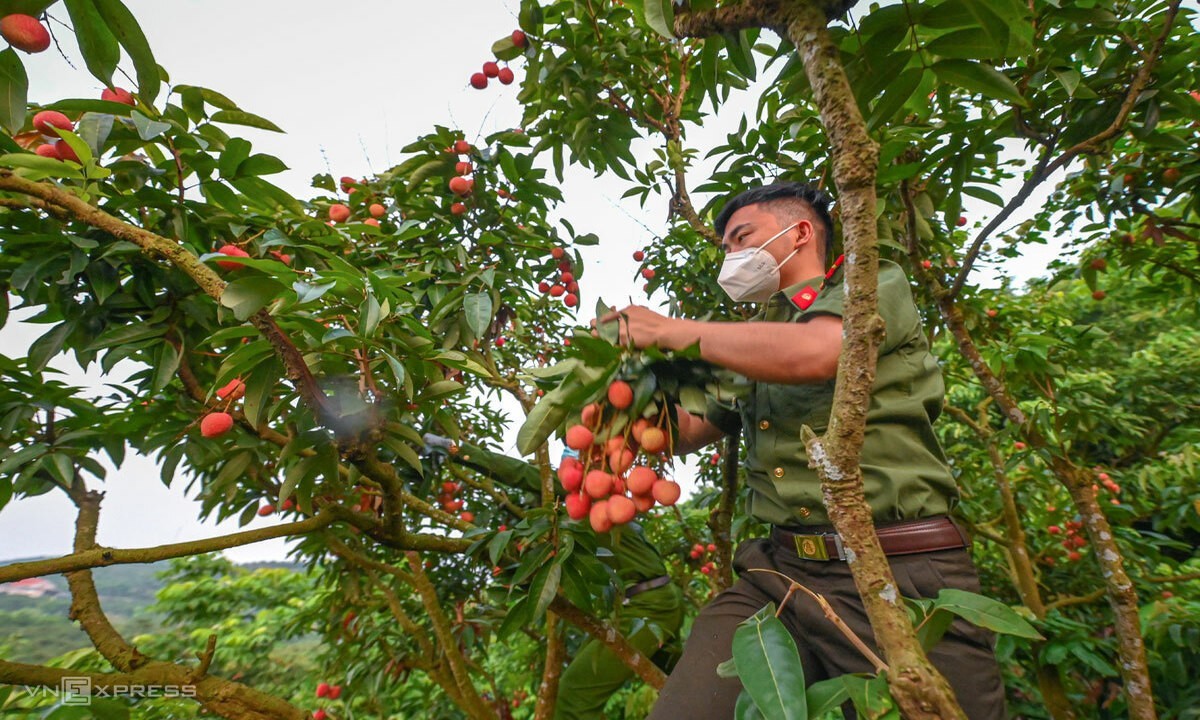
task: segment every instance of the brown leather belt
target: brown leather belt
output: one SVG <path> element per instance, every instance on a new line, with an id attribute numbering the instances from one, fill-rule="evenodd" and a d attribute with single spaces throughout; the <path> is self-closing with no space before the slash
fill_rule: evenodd
<path id="1" fill-rule="evenodd" d="M 637 583 L 630 586 L 625 590 L 625 602 L 636 595 L 655 589 L 662 587 L 670 583 L 671 579 L 669 575 L 663 575 L 658 577 Z"/>
<path id="2" fill-rule="evenodd" d="M 885 555 L 901 555 L 961 548 L 967 545 L 966 537 L 947 515 L 928 518 L 877 525 L 876 532 Z M 817 532 L 806 534 L 775 526 L 771 534 L 772 540 L 784 547 L 795 550 L 801 559 L 824 561 L 846 560 L 846 555 L 841 537 L 835 532 Z M 823 530 L 830 526 L 819 526 Z"/>

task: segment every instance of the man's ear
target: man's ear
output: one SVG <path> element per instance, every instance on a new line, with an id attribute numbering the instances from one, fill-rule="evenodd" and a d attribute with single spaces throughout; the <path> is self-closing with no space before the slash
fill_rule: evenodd
<path id="1" fill-rule="evenodd" d="M 816 234 L 814 225 L 811 220 L 806 219 L 802 219 L 797 222 L 796 229 L 797 233 L 793 247 L 798 248 L 816 240 Z"/>

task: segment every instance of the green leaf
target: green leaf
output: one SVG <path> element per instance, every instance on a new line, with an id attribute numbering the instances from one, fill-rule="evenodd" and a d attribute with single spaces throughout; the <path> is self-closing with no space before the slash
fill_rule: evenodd
<path id="1" fill-rule="evenodd" d="M 60 353 L 63 345 L 68 335 L 74 327 L 74 323 L 62 322 L 55 326 L 31 344 L 27 354 L 29 370 L 36 373 L 42 371 L 51 359 Z"/>
<path id="2" fill-rule="evenodd" d="M 797 647 L 789 631 L 775 615 L 775 604 L 771 603 L 740 624 L 733 637 L 733 654 L 742 683 L 764 716 L 784 720 L 807 720 L 808 715 L 804 676 Z"/>
<path id="3" fill-rule="evenodd" d="M 494 312 L 492 299 L 490 293 L 484 292 L 467 294 L 463 300 L 463 305 L 466 321 L 473 334 L 473 338 L 482 338 L 492 320 Z"/>
<path id="4" fill-rule="evenodd" d="M 167 386 L 175 376 L 180 363 L 180 353 L 171 342 L 162 342 L 155 363 L 152 391 L 157 392 Z"/>
<path id="5" fill-rule="evenodd" d="M 239 165 L 249 157 L 251 149 L 251 143 L 244 139 L 235 137 L 228 141 L 220 155 L 218 163 L 218 171 L 221 177 L 228 179 L 237 177 Z"/>
<path id="6" fill-rule="evenodd" d="M 140 99 L 147 105 L 152 105 L 158 94 L 160 83 L 159 69 L 143 32 L 133 15 L 120 0 L 92 0 L 98 12 L 133 62 L 137 78 Z"/>
<path id="7" fill-rule="evenodd" d="M 0 165 L 4 166 L 31 170 L 41 177 L 53 177 L 77 179 L 81 179 L 83 176 L 79 169 L 63 161 L 27 153 L 14 153 L 12 154 L 0 155 Z"/>
<path id="8" fill-rule="evenodd" d="M 276 361 L 269 361 L 257 366 L 245 381 L 246 391 L 243 400 L 243 412 L 250 424 L 257 428 L 262 422 L 271 398 L 279 383 L 279 378 L 283 375 L 282 370 Z"/>
<path id="9" fill-rule="evenodd" d="M 807 688 L 806 695 L 810 717 L 819 718 L 839 708 L 850 696 L 841 676 L 813 683 Z"/>
<path id="10" fill-rule="evenodd" d="M 28 78 L 23 64 L 15 50 L 10 48 L 0 51 L 0 125 L 11 133 L 16 134 L 24 124 L 26 110 L 28 86 Z"/>
<path id="11" fill-rule="evenodd" d="M 755 704 L 753 699 L 749 693 L 743 689 L 739 694 L 736 701 L 734 711 L 734 720 L 764 720 L 764 715 Z"/>
<path id="12" fill-rule="evenodd" d="M 297 294 L 299 304 L 310 302 L 319 298 L 336 285 L 335 281 L 317 285 L 313 285 L 303 281 L 294 281 L 293 289 Z"/>
<path id="13" fill-rule="evenodd" d="M 84 350 L 90 352 L 119 345 L 126 345 L 160 337 L 165 334 L 166 328 L 160 325 L 146 324 L 132 324 L 115 326 L 104 332 Z"/>
<path id="14" fill-rule="evenodd" d="M 1007 44 L 1007 35 L 1005 35 L 1002 43 L 997 44 L 991 35 L 982 28 L 972 27 L 953 31 L 938 37 L 926 44 L 926 50 L 943 58 L 976 59 L 994 59 L 1003 57 Z"/>
<path id="15" fill-rule="evenodd" d="M 556 388 L 545 394 L 528 414 L 517 435 L 517 450 L 522 455 L 529 455 L 546 441 L 550 434 L 564 422 L 573 409 L 567 405 L 567 400 L 582 384 L 574 378 L 569 378 Z"/>
<path id="16" fill-rule="evenodd" d="M 530 586 L 529 595 L 535 602 L 533 613 L 533 620 L 540 618 L 557 593 L 562 571 L 562 563 L 556 560 L 540 571 Z"/>
<path id="17" fill-rule="evenodd" d="M 280 295 L 286 289 L 281 284 L 262 277 L 238 279 L 227 285 L 221 295 L 220 302 L 222 306 L 230 308 L 239 321 L 244 321 L 260 309 Z"/>
<path id="18" fill-rule="evenodd" d="M 257 115 L 243 111 L 227 110 L 219 110 L 210 117 L 213 122 L 241 125 L 276 132 L 283 133 L 284 131 L 272 122 Z"/>
<path id="19" fill-rule="evenodd" d="M 149 141 L 157 137 L 168 130 L 170 130 L 172 126 L 168 123 L 152 120 L 136 110 L 130 114 L 139 136 L 144 141 Z"/>
<path id="20" fill-rule="evenodd" d="M 676 40 L 673 30 L 674 16 L 672 0 L 644 0 L 644 19 L 647 25 L 664 37 L 670 40 Z"/>
<path id="21" fill-rule="evenodd" d="M 92 150 L 94 155 L 100 155 L 114 124 L 114 116 L 102 113 L 87 113 L 77 122 L 75 132 Z"/>
<path id="22" fill-rule="evenodd" d="M 239 175 L 258 176 L 274 174 L 288 170 L 288 166 L 281 160 L 273 156 L 265 154 L 254 154 L 241 163 L 237 171 Z"/>
<path id="23" fill-rule="evenodd" d="M 886 674 L 882 674 L 875 676 L 870 676 L 859 674 L 846 674 L 841 678 L 860 717 L 875 720 L 901 720 L 887 685 Z"/>
<path id="24" fill-rule="evenodd" d="M 950 627 L 954 619 L 954 615 L 945 609 L 935 609 L 922 621 L 917 631 L 917 637 L 923 648 L 927 651 L 936 644 Z"/>
<path id="25" fill-rule="evenodd" d="M 65 5 L 71 20 L 82 56 L 90 72 L 106 86 L 112 86 L 112 77 L 120 58 L 120 48 L 116 37 L 109 28 L 91 0 L 65 0 Z"/>
<path id="26" fill-rule="evenodd" d="M 932 67 L 939 80 L 955 85 L 971 92 L 977 92 L 989 97 L 1009 101 L 1025 107 L 1029 104 L 1021 95 L 1015 84 L 1004 75 L 989 65 L 965 60 L 949 59 L 937 62 Z"/>
<path id="27" fill-rule="evenodd" d="M 924 69 L 920 67 L 914 67 L 903 71 L 895 80 L 888 85 L 886 90 L 872 109 L 869 126 L 873 131 L 883 125 L 893 117 L 908 101 L 920 85 L 924 75 Z"/>
<path id="28" fill-rule="evenodd" d="M 934 600 L 933 610 L 944 609 L 957 615 L 978 626 L 1000 633 L 1009 634 L 1028 639 L 1039 640 L 1044 638 L 1030 623 L 1009 606 L 999 601 L 977 594 L 953 588 L 943 588 Z"/>

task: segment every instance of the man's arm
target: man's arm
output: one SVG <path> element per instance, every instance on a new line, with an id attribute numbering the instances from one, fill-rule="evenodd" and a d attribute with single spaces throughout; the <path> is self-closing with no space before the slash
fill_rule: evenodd
<path id="1" fill-rule="evenodd" d="M 788 384 L 817 383 L 835 378 L 842 345 L 842 318 L 831 315 L 817 315 L 805 322 L 791 323 L 769 322 L 708 322 L 666 317 L 641 306 L 631 306 L 602 318 L 601 322 L 620 320 L 620 343 L 631 342 L 638 347 L 656 346 L 667 351 L 681 349 L 698 342 L 703 360 L 736 372 L 754 381 Z"/>
<path id="2" fill-rule="evenodd" d="M 684 455 L 700 449 L 724 437 L 726 433 L 716 426 L 703 418 L 692 415 L 681 407 L 676 406 L 677 418 L 678 425 L 674 450 L 675 455 Z"/>

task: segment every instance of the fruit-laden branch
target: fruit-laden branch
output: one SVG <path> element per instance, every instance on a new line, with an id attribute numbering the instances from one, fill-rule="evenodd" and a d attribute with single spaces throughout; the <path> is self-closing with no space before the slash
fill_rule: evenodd
<path id="1" fill-rule="evenodd" d="M 899 599 L 896 582 L 875 533 L 871 510 L 865 499 L 862 472 L 859 463 L 879 347 L 885 328 L 877 312 L 878 252 L 875 215 L 878 148 L 870 136 L 826 23 L 826 3 L 805 0 L 776 15 L 770 26 L 786 25 L 787 35 L 800 54 L 833 153 L 832 161 L 845 242 L 845 267 L 844 340 L 839 362 L 832 410 L 827 433 L 819 438 L 806 428 L 805 443 L 822 482 L 824 499 L 831 521 L 847 547 L 850 568 L 876 638 L 890 669 L 887 675 L 889 688 L 903 716 L 910 718 L 966 718 L 949 685 L 923 652 L 906 609 Z"/>
<path id="2" fill-rule="evenodd" d="M 139 684 L 150 684 L 194 687 L 195 699 L 208 711 L 232 720 L 265 720 L 282 718 L 286 720 L 303 720 L 307 714 L 284 701 L 234 682 L 207 675 L 197 679 L 197 668 L 153 660 L 128 643 L 111 624 L 102 609 L 90 570 L 78 570 L 66 574 L 72 597 L 70 617 L 78 621 L 100 654 L 121 673 L 133 673 L 146 678 Z M 77 479 L 71 490 L 71 497 L 78 508 L 74 549 L 77 553 L 94 549 L 102 493 L 87 491 Z"/>
<path id="3" fill-rule="evenodd" d="M 144 564 L 175 558 L 202 554 L 246 545 L 270 539 L 306 534 L 325 527 L 337 520 L 336 514 L 326 510 L 304 520 L 277 526 L 239 532 L 216 537 L 146 548 L 121 549 L 98 546 L 47 560 L 14 563 L 0 567 L 0 584 L 29 578 L 122 564 Z"/>
<path id="4" fill-rule="evenodd" d="M 0 190 L 22 194 L 62 208 L 78 221 L 135 244 L 151 257 L 164 259 L 185 273 L 209 296 L 219 302 L 226 284 L 215 272 L 200 262 L 196 255 L 179 243 L 124 222 L 62 189 L 48 183 L 31 181 L 15 175 L 11 170 L 0 169 Z M 284 364 L 288 376 L 303 400 L 320 421 L 340 436 L 355 437 L 362 430 L 343 422 L 328 406 L 327 399 L 300 352 L 264 308 L 248 318 L 252 325 L 269 341 Z"/>
<path id="5" fill-rule="evenodd" d="M 666 675 L 646 656 L 633 647 L 618 630 L 609 623 L 596 619 L 574 605 L 560 594 L 551 601 L 549 607 L 551 611 L 580 628 L 601 643 L 628 667 L 645 683 L 660 691 L 666 682 Z"/>
<path id="6" fill-rule="evenodd" d="M 1015 196 L 983 229 L 975 239 L 965 256 L 958 274 L 948 292 L 952 299 L 958 296 L 986 240 L 1012 213 L 1022 205 L 1036 187 L 1079 155 L 1106 152 L 1105 144 L 1122 132 L 1135 106 L 1152 79 L 1152 75 L 1177 16 L 1181 0 L 1171 0 L 1164 14 L 1163 28 L 1150 50 L 1144 54 L 1139 70 L 1132 81 L 1116 116 L 1108 127 L 1092 136 L 1073 145 L 1052 161 L 1048 160 L 1054 147 L 1053 142 L 1049 143 L 1040 161 Z"/>
<path id="7" fill-rule="evenodd" d="M 1141 633 L 1136 591 L 1124 568 L 1124 559 L 1084 471 L 1073 463 L 1062 448 L 1052 445 L 1034 422 L 1029 422 L 1015 399 L 985 360 L 966 325 L 962 312 L 948 291 L 931 272 L 923 268 L 920 262 L 912 262 L 919 283 L 930 290 L 945 325 L 953 337 L 960 352 L 971 367 L 977 379 L 1008 421 L 1018 428 L 1029 447 L 1049 457 L 1049 466 L 1053 474 L 1068 490 L 1074 507 L 1082 519 L 1100 567 L 1113 613 L 1121 662 L 1120 668 L 1131 719 L 1152 720 L 1157 717 L 1152 696 L 1144 643 Z M 917 252 L 913 248 L 912 257 L 917 260 Z M 908 213 L 914 212 L 910 201 Z"/>

